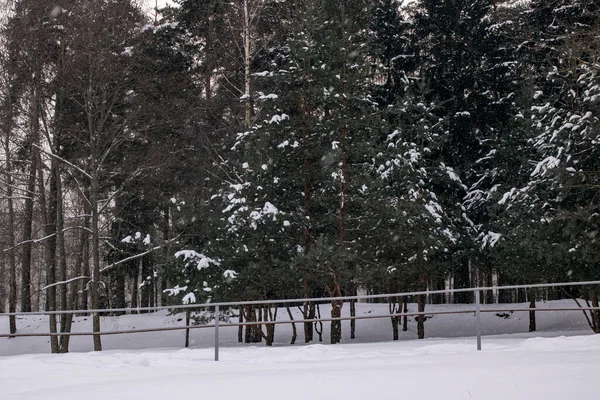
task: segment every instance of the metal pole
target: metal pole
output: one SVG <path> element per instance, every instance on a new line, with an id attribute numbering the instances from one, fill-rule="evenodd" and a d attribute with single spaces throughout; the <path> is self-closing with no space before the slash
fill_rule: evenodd
<path id="1" fill-rule="evenodd" d="M 219 320 L 220 316 L 219 307 L 217 304 L 215 307 L 215 311 L 214 315 L 215 319 L 215 355 L 214 357 L 215 361 L 219 361 Z"/>
<path id="2" fill-rule="evenodd" d="M 477 350 L 480 351 L 481 349 L 481 316 L 480 297 L 480 293 L 479 289 L 474 291 L 475 295 L 475 299 L 476 317 L 476 324 L 477 346 Z"/>

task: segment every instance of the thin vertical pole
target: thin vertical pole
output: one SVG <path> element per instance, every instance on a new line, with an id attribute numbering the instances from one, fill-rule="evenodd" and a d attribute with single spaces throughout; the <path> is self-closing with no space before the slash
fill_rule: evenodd
<path id="1" fill-rule="evenodd" d="M 479 289 L 474 291 L 475 295 L 476 319 L 476 323 L 477 345 L 477 350 L 481 350 L 481 316 L 480 297 L 480 293 Z"/>
<path id="2" fill-rule="evenodd" d="M 219 322 L 220 314 L 219 307 L 217 304 L 215 307 L 215 311 L 214 315 L 215 319 L 215 336 L 214 334 L 215 340 L 215 355 L 214 357 L 215 361 L 219 361 Z"/>

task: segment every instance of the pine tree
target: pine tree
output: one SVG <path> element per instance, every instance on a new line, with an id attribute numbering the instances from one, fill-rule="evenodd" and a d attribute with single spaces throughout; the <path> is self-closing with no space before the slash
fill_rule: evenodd
<path id="1" fill-rule="evenodd" d="M 504 201 L 520 204 L 533 210 L 535 217 L 545 228 L 541 231 L 534 226 L 543 241 L 556 250 L 547 254 L 546 264 L 567 263 L 573 266 L 569 273 L 563 270 L 549 271 L 544 275 L 547 279 L 563 280 L 572 275 L 583 280 L 594 275 L 591 266 L 597 264 L 597 252 L 592 250 L 596 242 L 598 178 L 598 99 L 599 87 L 597 59 L 593 49 L 597 44 L 598 6 L 595 2 L 581 1 L 567 1 L 550 4 L 535 1 L 526 15 L 531 34 L 526 43 L 528 47 L 527 58 L 534 74 L 530 117 L 531 129 L 528 143 L 533 153 L 529 182 L 519 190 L 513 189 L 505 195 Z"/>

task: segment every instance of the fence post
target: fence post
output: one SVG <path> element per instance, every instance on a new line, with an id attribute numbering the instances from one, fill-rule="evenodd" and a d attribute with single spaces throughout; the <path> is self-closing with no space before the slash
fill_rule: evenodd
<path id="1" fill-rule="evenodd" d="M 216 305 L 214 314 L 215 320 L 215 332 L 214 336 L 215 342 L 215 353 L 214 357 L 215 361 L 219 361 L 219 324 L 220 314 L 219 307 L 220 306 Z"/>
<path id="2" fill-rule="evenodd" d="M 477 345 L 477 350 L 480 351 L 481 349 L 481 315 L 480 296 L 480 292 L 478 289 L 474 291 L 475 295 L 476 320 L 476 325 Z"/>

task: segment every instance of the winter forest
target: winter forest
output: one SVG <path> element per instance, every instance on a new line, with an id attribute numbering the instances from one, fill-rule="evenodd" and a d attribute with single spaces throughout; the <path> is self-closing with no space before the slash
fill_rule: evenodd
<path id="1" fill-rule="evenodd" d="M 595 280 L 600 277 L 600 6 L 597 0 L 367 0 L 175 0 L 173 6 L 151 11 L 135 0 L 0 0 L 0 312 L 136 307 L 207 302 L 319 297 L 497 285 Z M 591 287 L 544 294 L 556 298 L 577 297 L 598 308 L 599 293 Z M 242 307 L 241 317 L 248 321 L 274 320 L 276 308 Z M 50 318 L 50 331 L 69 331 L 71 315 Z M 525 301 L 525 293 L 501 293 L 484 301 Z M 471 302 L 471 295 L 427 298 L 427 302 Z M 314 303 L 303 304 L 304 318 L 315 318 Z M 261 333 L 248 329 L 246 341 L 261 341 Z M 332 317 L 338 316 L 345 303 L 332 301 Z M 600 333 L 600 314 L 597 310 L 590 325 Z M 339 326 L 332 325 L 331 342 L 339 341 Z M 20 329 L 14 316 L 10 318 L 10 333 Z M 52 350 L 69 348 L 66 336 Z M 419 311 L 425 310 L 426 296 L 418 296 Z M 94 330 L 99 329 L 99 316 L 94 315 Z M 541 294 L 530 292 L 528 302 Z"/>

